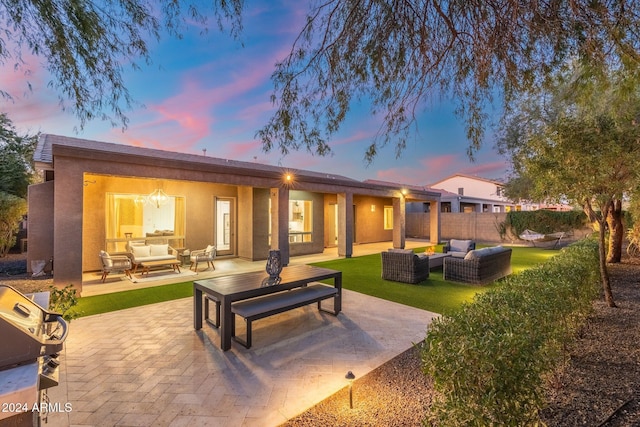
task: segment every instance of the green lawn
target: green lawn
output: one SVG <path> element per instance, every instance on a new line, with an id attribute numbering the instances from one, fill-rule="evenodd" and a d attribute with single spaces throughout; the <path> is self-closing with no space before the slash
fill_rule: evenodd
<path id="1" fill-rule="evenodd" d="M 485 292 L 495 286 L 499 286 L 500 281 L 484 287 L 448 282 L 443 279 L 442 269 L 438 269 L 431 272 L 428 280 L 416 285 L 388 281 L 381 279 L 381 258 L 379 254 L 375 254 L 366 256 L 328 261 L 314 264 L 323 267 L 339 270 L 343 272 L 343 284 L 344 288 L 437 313 L 444 314 L 456 309 L 464 302 L 471 301 L 476 293 Z M 558 252 L 550 250 L 526 247 L 513 247 L 512 258 L 512 270 L 516 273 L 539 264 Z M 414 252 L 422 252 L 425 248 L 418 248 Z"/>
<path id="2" fill-rule="evenodd" d="M 495 286 L 500 286 L 499 282 L 483 287 L 460 284 L 444 281 L 441 270 L 432 271 L 428 280 L 417 285 L 386 281 L 381 278 L 381 268 L 380 253 L 365 256 L 322 262 L 315 265 L 342 271 L 344 288 L 437 313 L 445 314 L 459 307 L 461 303 L 472 300 L 476 293 L 485 292 Z M 175 284 L 80 298 L 76 310 L 81 316 L 85 316 L 193 296 L 193 281 Z M 512 266 L 514 273 L 535 266 L 557 253 L 557 251 L 537 248 L 513 247 Z M 420 253 L 424 248 L 414 250 Z"/>

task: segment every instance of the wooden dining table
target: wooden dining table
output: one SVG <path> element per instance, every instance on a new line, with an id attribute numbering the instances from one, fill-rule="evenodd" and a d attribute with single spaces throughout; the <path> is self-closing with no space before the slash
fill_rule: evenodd
<path id="1" fill-rule="evenodd" d="M 268 281 L 269 275 L 263 271 L 242 273 L 225 276 L 221 276 L 203 280 L 194 281 L 194 330 L 201 330 L 203 322 L 203 295 L 207 294 L 220 301 L 220 346 L 223 351 L 229 350 L 231 346 L 232 334 L 232 315 L 231 306 L 234 302 L 271 294 L 305 286 L 311 282 L 332 279 L 334 287 L 338 290 L 337 294 L 334 298 L 333 312 L 337 315 L 341 310 L 342 271 L 306 265 L 287 266 L 281 271 L 279 284 L 270 285 Z"/>

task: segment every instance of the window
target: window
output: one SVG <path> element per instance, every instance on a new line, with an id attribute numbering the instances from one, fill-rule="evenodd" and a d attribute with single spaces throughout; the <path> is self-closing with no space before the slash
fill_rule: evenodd
<path id="1" fill-rule="evenodd" d="M 464 189 L 465 188 L 461 187 L 459 188 L 458 189 L 458 195 L 463 196 L 464 194 Z"/>
<path id="2" fill-rule="evenodd" d="M 184 241 L 185 227 L 185 202 L 184 197 L 169 196 L 168 201 L 161 205 L 149 204 L 145 195 L 133 194 L 120 194 L 106 193 L 106 200 L 105 223 L 106 227 L 107 251 L 124 251 L 127 240 L 141 238 L 162 241 L 176 247 L 182 247 Z"/>
<path id="3" fill-rule="evenodd" d="M 391 206 L 384 206 L 384 230 L 392 230 L 393 228 L 393 207 Z"/>
<path id="4" fill-rule="evenodd" d="M 309 242 L 313 241 L 313 202 L 308 200 L 289 200 L 289 243 L 296 243 Z"/>

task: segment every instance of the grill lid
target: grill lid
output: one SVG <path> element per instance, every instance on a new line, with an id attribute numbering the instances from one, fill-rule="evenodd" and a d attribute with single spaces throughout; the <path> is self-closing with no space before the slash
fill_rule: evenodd
<path id="1" fill-rule="evenodd" d="M 0 335 L 7 344 L 0 347 L 0 369 L 4 369 L 18 365 L 35 361 L 39 356 L 55 354 L 61 351 L 68 332 L 67 324 L 60 314 L 48 311 L 41 307 L 12 287 L 5 285 L 0 285 Z"/>

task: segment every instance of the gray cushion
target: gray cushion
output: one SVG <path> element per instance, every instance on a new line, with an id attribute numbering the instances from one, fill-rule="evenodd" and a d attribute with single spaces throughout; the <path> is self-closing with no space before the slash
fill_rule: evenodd
<path id="1" fill-rule="evenodd" d="M 471 245 L 472 241 L 473 240 L 463 240 L 451 239 L 449 243 L 450 243 L 450 251 L 457 252 L 465 252 L 466 254 L 467 248 Z"/>
<path id="2" fill-rule="evenodd" d="M 402 249 L 396 248 L 392 248 L 387 251 L 394 253 L 413 254 L 413 251 L 409 249 Z"/>

